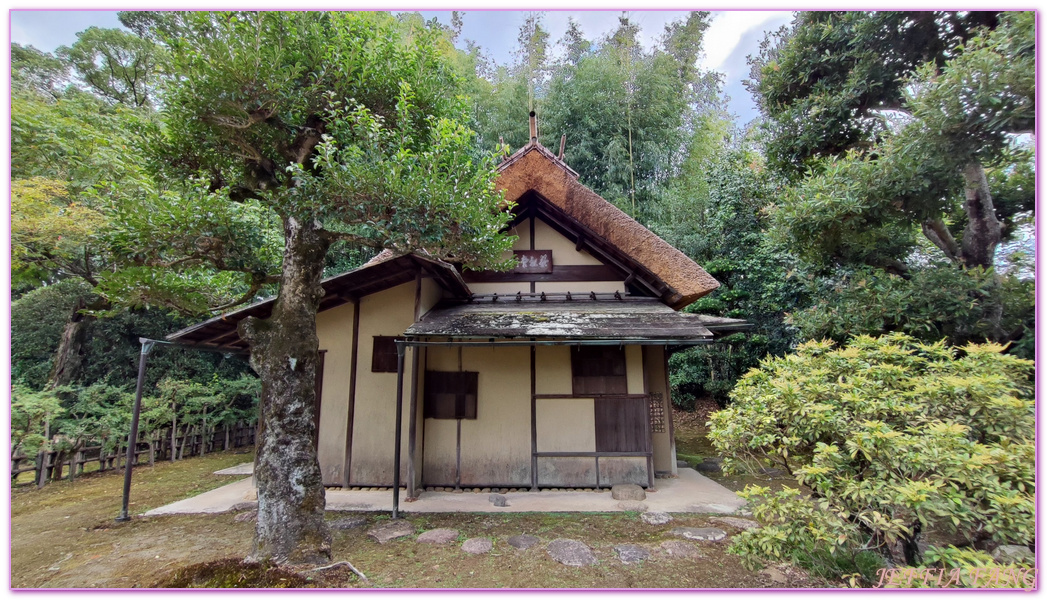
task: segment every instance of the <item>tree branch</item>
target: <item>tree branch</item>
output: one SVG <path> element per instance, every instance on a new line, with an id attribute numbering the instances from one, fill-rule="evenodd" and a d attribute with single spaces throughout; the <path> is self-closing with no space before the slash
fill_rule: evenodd
<path id="1" fill-rule="evenodd" d="M 323 232 L 332 243 L 336 241 L 345 241 L 363 246 L 375 248 L 382 247 L 379 241 L 354 234 L 342 232 L 328 231 Z"/>
<path id="2" fill-rule="evenodd" d="M 247 292 L 237 299 L 222 305 L 210 309 L 216 312 L 222 312 L 234 307 L 244 304 L 251 300 L 261 288 L 263 283 L 255 281 Z"/>
<path id="3" fill-rule="evenodd" d="M 921 223 L 921 227 L 923 234 L 949 258 L 952 262 L 957 263 L 961 262 L 962 260 L 960 247 L 941 218 L 928 219 Z"/>

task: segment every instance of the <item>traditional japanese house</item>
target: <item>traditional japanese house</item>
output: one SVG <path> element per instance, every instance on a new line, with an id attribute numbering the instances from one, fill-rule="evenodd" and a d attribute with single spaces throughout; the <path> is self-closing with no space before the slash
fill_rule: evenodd
<path id="1" fill-rule="evenodd" d="M 719 335 L 747 328 L 744 321 L 678 312 L 719 285 L 700 266 L 579 182 L 576 172 L 536 140 L 532 121 L 532 141 L 500 164 L 497 184 L 515 204 L 515 217 L 507 228 L 517 239 L 513 251 L 520 261 L 512 272 L 473 272 L 417 254 L 395 256 L 386 251 L 361 268 L 325 280 L 317 321 L 323 376 L 317 380 L 317 451 L 325 485 L 376 487 L 402 482 L 413 497 L 422 486 L 511 488 L 605 487 L 625 482 L 651 487 L 657 475 L 677 472 L 667 365 L 671 350 L 711 342 Z M 235 326 L 245 316 L 269 316 L 271 299 L 172 334 L 171 341 L 216 347 L 245 348 Z"/>

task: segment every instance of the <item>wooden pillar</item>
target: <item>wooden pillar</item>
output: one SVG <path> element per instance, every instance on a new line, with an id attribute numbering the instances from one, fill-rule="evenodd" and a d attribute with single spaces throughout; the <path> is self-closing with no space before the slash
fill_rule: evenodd
<path id="1" fill-rule="evenodd" d="M 346 440 L 343 470 L 343 488 L 349 488 L 351 483 L 351 461 L 354 421 L 357 375 L 360 316 L 361 305 L 358 299 L 353 299 L 353 327 L 351 345 L 350 373 Z"/>
<path id="2" fill-rule="evenodd" d="M 530 345 L 530 367 L 531 411 L 531 491 L 538 491 L 537 452 L 537 434 L 536 411 L 536 345 Z"/>
<path id="3" fill-rule="evenodd" d="M 418 384 L 419 374 L 419 347 L 411 348 L 412 356 L 412 380 L 410 392 L 411 396 L 409 406 L 408 472 L 407 497 L 410 501 L 416 498 L 416 479 L 417 475 L 416 466 L 417 440 L 417 420 L 419 388 Z"/>

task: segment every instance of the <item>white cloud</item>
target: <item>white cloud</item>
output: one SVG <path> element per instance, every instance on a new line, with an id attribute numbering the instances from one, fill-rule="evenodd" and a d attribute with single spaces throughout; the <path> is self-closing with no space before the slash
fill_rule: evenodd
<path id="1" fill-rule="evenodd" d="M 745 33 L 758 28 L 763 28 L 767 22 L 777 19 L 788 19 L 791 14 L 789 11 L 723 11 L 714 13 L 711 25 L 705 36 L 704 44 L 705 56 L 699 64 L 704 69 L 723 71 L 724 63 L 738 45 Z"/>

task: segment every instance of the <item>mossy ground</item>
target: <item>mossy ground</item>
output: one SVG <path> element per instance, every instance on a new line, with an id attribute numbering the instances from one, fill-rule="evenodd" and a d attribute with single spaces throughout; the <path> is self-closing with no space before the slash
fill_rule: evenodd
<path id="1" fill-rule="evenodd" d="M 649 526 L 635 513 L 408 514 L 417 532 L 443 527 L 458 529 L 459 541 L 443 547 L 416 543 L 413 536 L 381 545 L 366 537 L 366 527 L 333 531 L 333 562 L 349 561 L 369 578 L 363 582 L 345 565 L 317 572 L 288 567 L 278 572 L 239 562 L 251 551 L 253 521 L 236 522 L 236 513 L 137 517 L 126 523 L 117 523 L 123 479 L 119 472 L 90 474 L 71 483 L 57 482 L 37 491 L 34 486 L 17 486 L 12 493 L 12 587 L 153 587 L 157 585 L 424 588 L 693 588 L 781 587 L 763 575 L 745 570 L 736 556 L 726 553 L 728 541 L 699 544 L 700 558 L 673 558 L 658 549 L 661 542 L 674 539 L 668 532 L 673 526 L 719 526 L 706 515 L 679 515 L 667 526 Z M 236 478 L 213 475 L 213 471 L 252 460 L 252 454 L 232 451 L 136 469 L 131 499 L 134 514 L 229 483 Z M 555 538 L 579 539 L 594 549 L 599 565 L 579 568 L 563 566 L 550 558 L 544 547 Z M 652 551 L 652 559 L 640 565 L 622 565 L 612 547 L 622 543 L 640 544 Z M 492 553 L 476 556 L 461 551 L 461 540 L 483 536 L 495 541 Z M 785 569 L 789 587 L 819 587 L 831 584 L 794 569 Z M 516 550 L 506 543 L 508 536 L 531 533 L 542 541 L 528 550 Z M 357 514 L 367 517 L 369 526 L 388 518 L 386 513 L 329 512 L 329 521 Z"/>

